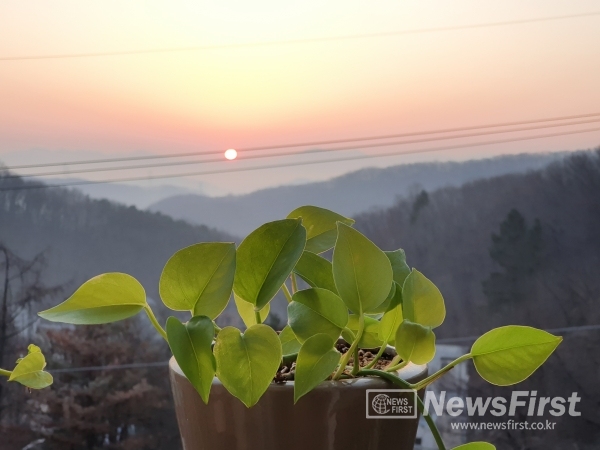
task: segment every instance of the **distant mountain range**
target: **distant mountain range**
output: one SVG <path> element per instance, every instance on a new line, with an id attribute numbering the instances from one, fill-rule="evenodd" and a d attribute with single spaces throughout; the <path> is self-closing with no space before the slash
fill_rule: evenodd
<path id="1" fill-rule="evenodd" d="M 420 163 L 402 165 L 386 168 L 367 168 L 325 181 L 299 185 L 288 185 L 265 189 L 244 195 L 216 197 L 192 194 L 176 195 L 160 200 L 149 206 L 149 210 L 163 213 L 177 219 L 182 219 L 195 224 L 204 224 L 238 236 L 244 236 L 264 222 L 284 217 L 293 209 L 304 204 L 310 204 L 332 209 L 343 214 L 351 216 L 376 207 L 388 207 L 393 205 L 397 198 L 422 189 L 431 190 L 447 186 L 456 186 L 477 179 L 513 173 L 520 173 L 541 168 L 552 162 L 564 157 L 565 153 L 521 154 L 462 162 Z"/>

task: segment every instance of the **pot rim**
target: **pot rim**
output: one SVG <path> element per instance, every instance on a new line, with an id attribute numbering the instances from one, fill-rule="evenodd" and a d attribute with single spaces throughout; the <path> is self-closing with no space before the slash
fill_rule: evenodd
<path id="1" fill-rule="evenodd" d="M 417 365 L 413 363 L 409 363 L 408 365 L 398 371 L 393 372 L 402 379 L 409 382 L 426 376 L 428 368 L 427 364 L 421 365 Z M 327 380 L 320 383 L 317 387 L 322 386 L 345 386 L 352 385 L 363 386 L 375 383 L 380 383 L 382 379 L 378 377 L 356 377 L 358 378 L 335 380 L 337 381 Z M 169 361 L 169 369 L 180 376 L 187 379 L 173 355 Z M 295 381 L 291 380 L 284 383 L 271 383 L 269 389 L 275 387 L 279 389 L 293 389 Z M 212 384 L 223 385 L 215 375 Z"/>

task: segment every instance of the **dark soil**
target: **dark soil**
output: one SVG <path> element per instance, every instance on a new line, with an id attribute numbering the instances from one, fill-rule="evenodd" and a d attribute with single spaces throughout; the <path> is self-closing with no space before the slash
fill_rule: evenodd
<path id="1" fill-rule="evenodd" d="M 290 381 L 294 379 L 296 362 L 286 364 L 282 364 L 274 378 L 274 382 L 279 383 L 285 383 L 286 381 Z M 360 367 L 364 367 L 370 363 L 375 357 L 379 350 L 379 348 L 373 349 L 363 349 L 359 350 L 359 361 Z M 394 357 L 385 353 L 380 358 L 373 368 L 374 369 L 382 370 L 386 368 Z M 349 350 L 349 346 L 344 343 L 339 343 L 335 346 L 340 353 L 345 354 Z M 352 357 L 348 361 L 348 366 L 354 366 L 354 358 Z"/>

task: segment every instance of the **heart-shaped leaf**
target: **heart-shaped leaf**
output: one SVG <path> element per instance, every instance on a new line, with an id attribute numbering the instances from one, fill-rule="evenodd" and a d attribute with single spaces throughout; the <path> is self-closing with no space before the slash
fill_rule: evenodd
<path id="1" fill-rule="evenodd" d="M 393 275 L 390 261 L 381 250 L 361 233 L 342 223 L 338 222 L 338 239 L 333 254 L 333 274 L 338 293 L 349 309 L 356 314 L 361 314 L 375 309 L 385 301 L 389 294 Z"/>
<path id="2" fill-rule="evenodd" d="M 439 326 L 443 323 L 446 313 L 444 300 L 440 291 L 433 283 L 417 270 L 413 269 L 410 274 L 406 277 L 403 287 L 402 293 L 403 299 L 403 314 L 406 319 L 424 326 L 434 328 Z"/>
<path id="3" fill-rule="evenodd" d="M 236 257 L 235 244 L 231 243 L 200 243 L 185 248 L 175 253 L 167 262 L 160 277 L 159 292 L 164 304 L 171 309 L 179 311 L 192 311 L 193 315 L 204 315 L 214 320 L 225 308 L 230 298 L 235 274 Z"/>
<path id="4" fill-rule="evenodd" d="M 166 325 L 166 331 L 170 348 L 179 366 L 201 397 L 204 403 L 208 403 L 209 395 L 216 369 L 216 364 L 212 349 L 212 344 L 214 337 L 214 325 L 211 319 L 205 316 L 196 316 L 184 325 L 176 317 L 168 317 Z"/>
<path id="5" fill-rule="evenodd" d="M 390 307 L 390 305 L 395 295 L 396 291 L 397 284 L 392 281 L 390 290 L 388 295 L 385 301 L 380 305 L 372 310 L 366 311 L 365 313 L 372 316 L 382 316 Z"/>
<path id="6" fill-rule="evenodd" d="M 409 361 L 418 364 L 425 364 L 429 362 L 434 358 L 436 350 L 435 347 L 435 335 L 430 327 L 426 327 L 419 324 L 404 320 L 397 330 L 395 341 L 397 354 L 401 357 L 403 361 Z"/>
<path id="7" fill-rule="evenodd" d="M 225 327 L 219 333 L 214 348 L 214 353 L 217 364 L 217 376 L 227 390 L 249 407 L 257 403 L 272 381 L 279 367 L 282 357 L 281 344 L 276 332 L 268 326 L 260 324 L 248 328 L 244 334 L 234 327 Z"/>
<path id="8" fill-rule="evenodd" d="M 113 322 L 128 318 L 140 312 L 146 305 L 146 298 L 144 289 L 138 281 L 129 275 L 121 273 L 107 273 L 95 277 L 89 280 L 76 290 L 74 294 L 62 303 L 48 310 L 38 313 L 43 318 L 50 321 L 74 324 L 101 324 Z"/>
<path id="9" fill-rule="evenodd" d="M 237 251 L 237 265 L 233 289 L 236 295 L 246 301 L 253 304 L 256 311 L 261 310 L 276 294 L 295 266 L 304 251 L 306 240 L 306 231 L 302 224 L 300 219 L 286 219 L 265 224 L 254 231 L 241 243 Z"/>
<path id="10" fill-rule="evenodd" d="M 380 347 L 383 343 L 379 336 L 380 335 L 381 323 L 377 320 L 371 317 L 365 316 L 365 325 L 363 334 L 358 344 L 358 348 L 373 348 Z M 357 315 L 351 314 L 348 321 L 347 329 L 351 330 L 354 336 L 357 334 L 359 326 L 359 318 Z M 349 344 L 353 340 L 353 336 L 349 336 L 347 332 L 343 333 L 344 338 Z"/>
<path id="11" fill-rule="evenodd" d="M 451 450 L 496 450 L 495 446 L 489 443 L 483 442 L 472 442 L 455 447 Z"/>
<path id="12" fill-rule="evenodd" d="M 307 283 L 312 287 L 316 287 L 329 290 L 337 294 L 337 289 L 333 277 L 332 264 L 328 260 L 308 251 L 304 251 L 300 259 L 294 268 L 294 272 L 302 278 Z"/>
<path id="13" fill-rule="evenodd" d="M 379 339 L 385 344 L 393 344 L 395 341 L 395 336 L 398 328 L 403 321 L 402 302 L 402 290 L 400 286 L 396 285 L 396 289 L 387 311 L 384 314 L 380 322 Z"/>
<path id="14" fill-rule="evenodd" d="M 279 337 L 282 347 L 282 353 L 284 357 L 290 355 L 296 354 L 300 349 L 302 345 L 297 339 L 293 331 L 289 325 L 286 325 L 279 335 Z"/>
<path id="15" fill-rule="evenodd" d="M 253 325 L 257 324 L 256 316 L 256 312 L 254 308 L 254 305 L 240 298 L 234 294 L 234 299 L 238 313 L 242 319 L 247 328 L 251 327 Z M 270 310 L 270 304 L 268 304 L 260 310 L 259 313 L 261 324 L 265 321 L 269 314 Z"/>
<path id="16" fill-rule="evenodd" d="M 337 237 L 337 221 L 350 226 L 354 224 L 354 220 L 345 217 L 326 209 L 314 206 L 302 206 L 289 213 L 287 218 L 302 218 L 303 224 L 307 231 L 307 237 L 306 250 L 316 254 L 324 252 L 330 249 L 335 245 Z"/>
<path id="17" fill-rule="evenodd" d="M 392 268 L 394 281 L 401 287 L 403 286 L 405 280 L 411 272 L 410 268 L 406 262 L 406 257 L 405 253 L 403 249 L 399 249 L 394 251 L 388 251 L 384 252 L 390 261 Z"/>
<path id="18" fill-rule="evenodd" d="M 471 353 L 477 371 L 485 380 L 495 385 L 506 386 L 518 383 L 526 379 L 538 368 L 542 365 L 562 341 L 562 337 L 555 336 L 542 330 L 524 326 L 504 326 L 490 331 L 481 336 L 472 346 Z"/>
<path id="19" fill-rule="evenodd" d="M 348 322 L 348 311 L 343 301 L 335 294 L 329 290 L 318 288 L 313 288 L 296 292 L 293 296 L 293 300 L 288 306 L 288 322 L 298 340 L 302 342 L 316 334 L 323 333 L 328 335 L 334 340 L 338 339 L 342 330 Z"/>
<path id="20" fill-rule="evenodd" d="M 32 344 L 28 348 L 28 354 L 24 357 L 19 359 L 15 368 L 12 372 L 9 378 L 9 381 L 14 381 L 32 389 L 42 389 L 51 385 L 53 381 L 53 377 L 48 373 L 42 370 L 46 367 L 45 358 L 40 349 L 40 348 Z"/>
<path id="21" fill-rule="evenodd" d="M 341 355 L 334 347 L 335 341 L 329 336 L 325 334 L 316 334 L 305 341 L 300 350 L 298 356 L 296 363 L 296 369 L 294 381 L 294 403 L 331 375 L 339 363 Z"/>

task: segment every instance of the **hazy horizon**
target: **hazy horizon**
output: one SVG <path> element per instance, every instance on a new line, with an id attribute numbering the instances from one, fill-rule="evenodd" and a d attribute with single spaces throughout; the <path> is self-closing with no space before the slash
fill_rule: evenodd
<path id="1" fill-rule="evenodd" d="M 268 0 L 250 4 L 231 0 L 216 5 L 203 2 L 122 2 L 97 5 L 64 0 L 59 2 L 7 3 L 0 5 L 0 57 L 232 44 L 250 46 L 199 51 L 83 58 L 0 61 L 0 157 L 7 165 L 92 158 L 96 155 L 120 156 L 245 148 L 260 145 L 345 138 L 547 118 L 599 112 L 600 46 L 600 15 L 530 23 L 347 40 L 290 44 L 285 41 L 521 20 L 598 12 L 597 3 L 590 0 L 568 2 L 534 0 L 525 4 L 511 0 L 500 5 L 464 0 L 450 4 L 440 1 L 364 4 L 306 2 L 289 6 Z M 600 131 L 589 133 L 416 155 L 222 175 L 208 175 L 166 183 L 188 188 L 206 187 L 212 193 L 241 193 L 289 182 L 321 180 L 367 166 L 380 167 L 415 161 L 461 160 L 513 153 L 591 149 L 600 143 Z M 135 172 L 144 176 L 182 172 L 176 167 Z M 429 145 L 391 146 L 389 151 L 418 149 Z M 117 178 L 117 174 L 88 174 L 87 179 Z M 371 154 L 378 151 L 367 145 L 354 153 Z M 251 46 L 262 41 L 283 42 L 279 45 Z M 245 163 L 241 161 L 213 164 L 210 168 Z M 294 155 L 280 161 L 295 161 L 303 156 Z M 462 139 L 453 143 L 469 143 L 478 139 Z"/>

